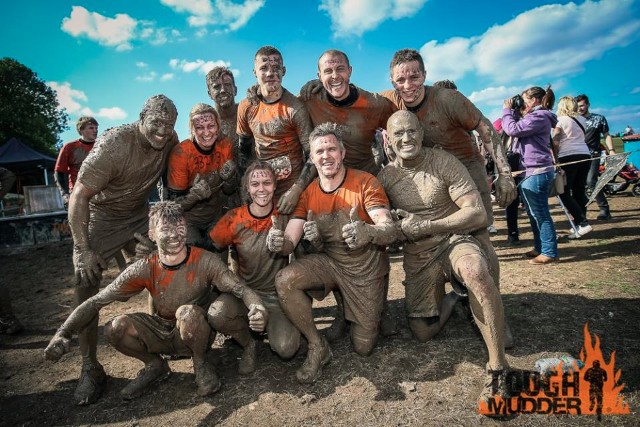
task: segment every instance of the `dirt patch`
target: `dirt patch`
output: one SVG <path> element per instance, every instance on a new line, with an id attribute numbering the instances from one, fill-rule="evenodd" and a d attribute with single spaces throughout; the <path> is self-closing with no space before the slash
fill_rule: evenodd
<path id="1" fill-rule="evenodd" d="M 43 349 L 73 307 L 71 244 L 67 242 L 23 251 L 4 251 L 0 258 L 2 283 L 10 288 L 16 312 L 27 328 L 20 336 L 0 336 L 0 425 L 72 425 L 147 426 L 218 425 L 302 426 L 547 425 L 592 425 L 596 422 L 593 416 L 520 415 L 500 422 L 476 414 L 477 398 L 484 382 L 483 371 L 487 355 L 484 345 L 462 310 L 458 310 L 440 335 L 430 343 L 420 344 L 411 339 L 404 316 L 401 257 L 392 256 L 391 310 L 401 327 L 399 335 L 381 339 L 374 353 L 367 359 L 354 354 L 347 337 L 332 346 L 334 358 L 316 384 L 306 387 L 295 383 L 295 371 L 304 359 L 304 352 L 284 363 L 262 343 L 259 349 L 259 366 L 255 373 L 244 378 L 236 374 L 240 348 L 234 343 L 219 336 L 211 357 L 224 384 L 220 392 L 209 398 L 196 397 L 190 360 L 170 361 L 173 374 L 166 382 L 136 401 L 123 403 L 117 393 L 143 365 L 114 351 L 100 334 L 99 357 L 111 379 L 101 401 L 87 407 L 76 407 L 71 402 L 80 364 L 76 339 L 71 353 L 55 364 L 44 360 Z M 623 395 L 633 414 L 624 416 L 604 416 L 605 425 L 640 425 L 640 384 L 640 198 L 632 198 L 629 192 L 610 198 L 614 218 L 606 222 L 591 221 L 595 231 L 579 241 L 568 241 L 568 220 L 556 205 L 552 211 L 560 239 L 561 264 L 546 266 L 531 266 L 520 255 L 532 247 L 532 237 L 525 214 L 520 215 L 522 245 L 514 248 L 506 244 L 506 224 L 501 212 L 495 209 L 499 234 L 493 238 L 501 263 L 504 309 L 516 340 L 516 347 L 507 354 L 512 367 L 532 370 L 536 359 L 568 353 L 578 357 L 583 341 L 583 326 L 587 321 L 592 334 L 600 335 L 605 356 L 615 351 L 616 367 L 622 370 Z M 146 310 L 146 297 L 142 295 L 124 303 L 115 303 L 101 311 L 100 325 L 116 314 Z M 325 328 L 332 319 L 334 308 L 331 299 L 314 306 L 318 327 Z M 118 274 L 114 263 L 102 283 L 107 283 Z M 596 207 L 590 208 L 589 218 L 596 217 Z"/>

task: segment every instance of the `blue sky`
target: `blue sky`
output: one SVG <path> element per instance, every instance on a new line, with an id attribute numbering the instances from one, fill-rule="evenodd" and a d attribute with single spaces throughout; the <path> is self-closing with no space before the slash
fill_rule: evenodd
<path id="1" fill-rule="evenodd" d="M 353 68 L 352 83 L 370 91 L 390 90 L 388 65 L 395 50 L 407 47 L 420 49 L 426 61 L 428 83 L 449 77 L 492 120 L 500 115 L 502 100 L 530 86 L 551 84 L 558 97 L 586 93 L 591 99 L 591 111 L 606 115 L 613 134 L 623 130 L 628 123 L 640 133 L 640 0 L 613 0 L 566 2 L 532 1 L 404 0 L 126 0 L 23 0 L 3 3 L 3 21 L 0 31 L 0 57 L 12 57 L 29 67 L 57 91 L 60 103 L 70 115 L 70 129 L 59 136 L 64 142 L 77 138 L 74 123 L 83 114 L 94 115 L 100 123 L 100 130 L 136 120 L 145 99 L 161 92 L 176 102 L 179 113 L 176 129 L 181 139 L 188 137 L 187 119 L 190 108 L 197 102 L 211 103 L 206 90 L 205 73 L 214 66 L 223 64 L 233 69 L 239 90 L 237 101 L 243 98 L 247 87 L 255 82 L 252 72 L 252 57 L 258 48 L 269 43 L 282 51 L 287 69 L 283 85 L 293 93 L 316 74 L 318 57 L 325 49 L 336 48 L 348 53 Z"/>

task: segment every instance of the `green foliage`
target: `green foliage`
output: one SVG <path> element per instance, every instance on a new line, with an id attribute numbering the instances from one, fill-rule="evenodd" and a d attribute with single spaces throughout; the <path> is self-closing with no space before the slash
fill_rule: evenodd
<path id="1" fill-rule="evenodd" d="M 0 60 L 0 144 L 3 144 L 12 137 L 16 137 L 26 144 L 41 152 L 56 156 L 57 152 L 56 144 L 60 142 L 58 135 L 68 128 L 67 124 L 69 117 L 64 109 L 59 109 L 55 91 L 38 78 L 37 74 L 24 65 L 13 59 L 5 57 Z"/>

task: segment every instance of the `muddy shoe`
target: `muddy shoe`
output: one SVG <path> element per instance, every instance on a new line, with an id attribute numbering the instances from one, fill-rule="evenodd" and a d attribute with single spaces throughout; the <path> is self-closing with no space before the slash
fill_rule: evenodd
<path id="1" fill-rule="evenodd" d="M 194 366 L 195 380 L 197 387 L 197 394 L 202 397 L 216 393 L 221 388 L 221 383 L 213 367 L 209 363 L 205 362 L 196 363 L 194 360 L 193 368 Z"/>
<path id="2" fill-rule="evenodd" d="M 81 406 L 95 403 L 102 393 L 106 382 L 107 376 L 102 366 L 98 363 L 96 366 L 84 365 L 82 369 L 80 378 L 74 394 L 75 404 Z"/>
<path id="3" fill-rule="evenodd" d="M 315 382 L 322 372 L 322 367 L 328 363 L 332 359 L 332 354 L 328 344 L 325 338 L 321 338 L 321 342 L 318 346 L 309 345 L 307 357 L 301 368 L 296 373 L 297 380 L 301 383 L 305 383 L 306 384 Z"/>
<path id="4" fill-rule="evenodd" d="M 6 334 L 8 335 L 15 334 L 23 330 L 24 328 L 17 318 L 12 314 L 0 317 L 0 334 Z"/>
<path id="5" fill-rule="evenodd" d="M 347 332 L 349 325 L 342 313 L 337 315 L 329 328 L 327 328 L 325 333 L 326 339 L 330 342 L 335 342 L 339 340 L 345 336 Z"/>
<path id="6" fill-rule="evenodd" d="M 152 385 L 168 378 L 171 372 L 167 362 L 164 359 L 159 366 L 147 365 L 139 371 L 136 377 L 125 387 L 121 390 L 120 395 L 124 400 L 131 400 L 139 397 Z"/>
<path id="7" fill-rule="evenodd" d="M 241 358 L 239 362 L 238 371 L 239 375 L 247 375 L 252 373 L 256 370 L 257 362 L 257 350 L 256 341 L 252 339 L 249 344 L 245 347 Z"/>

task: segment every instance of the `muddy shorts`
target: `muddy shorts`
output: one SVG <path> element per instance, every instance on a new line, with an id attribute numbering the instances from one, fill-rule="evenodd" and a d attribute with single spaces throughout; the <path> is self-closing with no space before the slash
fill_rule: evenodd
<path id="1" fill-rule="evenodd" d="M 89 234 L 90 247 L 108 261 L 123 248 L 135 249 L 135 242 L 134 233 L 139 233 L 146 236 L 148 232 L 148 214 L 146 209 L 133 213 L 127 220 L 99 220 L 95 218 L 90 219 Z"/>
<path id="2" fill-rule="evenodd" d="M 405 276 L 403 283 L 405 287 L 405 302 L 409 317 L 434 317 L 439 316 L 440 305 L 445 293 L 445 283 L 450 280 L 455 292 L 465 295 L 467 290 L 460 284 L 461 280 L 451 280 L 454 275 L 454 269 L 458 261 L 465 256 L 473 254 L 484 256 L 479 242 L 474 237 L 466 235 L 452 235 L 430 251 L 426 251 L 416 254 L 405 253 L 403 265 Z"/>
<path id="3" fill-rule="evenodd" d="M 477 188 L 480 193 L 484 208 L 487 214 L 487 224 L 492 224 L 494 220 L 490 189 L 489 186 L 487 172 L 483 164 L 479 161 L 472 161 L 464 164 Z"/>
<path id="4" fill-rule="evenodd" d="M 369 331 L 377 331 L 383 305 L 384 297 L 385 270 L 380 268 L 381 275 L 377 277 L 370 277 L 354 278 L 345 274 L 332 258 L 324 254 L 311 254 L 298 259 L 286 268 L 295 269 L 296 276 L 301 281 L 316 286 L 320 285 L 325 288 L 320 291 L 311 291 L 307 293 L 314 298 L 321 300 L 333 290 L 337 288 L 341 291 L 344 301 L 345 318 Z"/>
<path id="5" fill-rule="evenodd" d="M 297 329 L 291 322 L 282 310 L 276 293 L 254 291 L 259 295 L 264 305 L 268 312 L 268 321 L 266 330 L 270 343 L 285 343 L 294 340 L 298 343 L 300 333 Z M 231 294 L 222 292 L 215 302 L 222 302 L 222 308 L 218 314 L 224 318 L 230 320 L 240 317 L 247 317 L 248 310 L 243 301 Z"/>
<path id="6" fill-rule="evenodd" d="M 154 354 L 163 354 L 181 356 L 191 356 L 191 350 L 184 344 L 176 327 L 176 321 L 164 319 L 158 316 L 151 315 L 144 313 L 134 313 L 124 315 L 131 320 L 138 333 L 139 339 L 143 344 L 148 352 Z"/>

